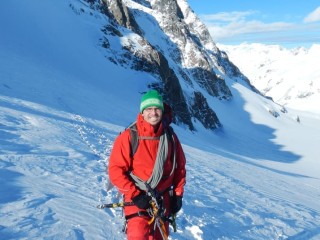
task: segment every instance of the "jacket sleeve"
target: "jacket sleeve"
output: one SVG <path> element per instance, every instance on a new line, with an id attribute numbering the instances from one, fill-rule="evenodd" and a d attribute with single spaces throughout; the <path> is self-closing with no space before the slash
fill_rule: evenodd
<path id="1" fill-rule="evenodd" d="M 128 130 L 119 135 L 115 141 L 110 157 L 108 167 L 108 171 L 110 180 L 115 187 L 123 194 L 130 198 L 131 198 L 139 194 L 140 192 L 136 187 L 134 183 L 130 180 L 128 174 L 130 167 L 131 163 L 130 148 L 130 133 Z"/>
<path id="2" fill-rule="evenodd" d="M 174 177 L 174 191 L 177 197 L 178 196 L 183 196 L 184 190 L 184 186 L 186 183 L 186 160 L 184 152 L 182 148 L 181 144 L 176 135 L 173 136 L 175 136 L 176 152 L 176 162 L 177 166 L 175 170 Z"/>

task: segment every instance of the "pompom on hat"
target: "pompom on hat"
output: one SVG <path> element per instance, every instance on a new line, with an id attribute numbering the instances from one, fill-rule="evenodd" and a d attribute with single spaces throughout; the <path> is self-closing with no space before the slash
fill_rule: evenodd
<path id="1" fill-rule="evenodd" d="M 160 108 L 163 112 L 164 110 L 163 99 L 161 95 L 155 90 L 151 90 L 147 92 L 141 97 L 140 110 L 141 114 L 142 113 L 144 109 L 148 108 L 149 107 L 155 107 Z"/>

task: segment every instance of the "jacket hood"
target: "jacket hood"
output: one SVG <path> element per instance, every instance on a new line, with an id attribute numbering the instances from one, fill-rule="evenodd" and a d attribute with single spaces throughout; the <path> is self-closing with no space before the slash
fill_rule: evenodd
<path id="1" fill-rule="evenodd" d="M 172 123 L 173 119 L 173 112 L 171 106 L 165 103 L 164 104 L 164 110 L 163 117 L 162 121 L 165 128 L 166 128 Z"/>

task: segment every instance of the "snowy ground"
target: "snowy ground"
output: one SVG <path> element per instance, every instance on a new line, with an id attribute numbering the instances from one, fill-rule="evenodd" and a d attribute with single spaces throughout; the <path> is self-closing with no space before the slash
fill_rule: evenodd
<path id="1" fill-rule="evenodd" d="M 1 96 L 0 101 L 0 132 L 1 136 L 0 165 L 0 205 L 1 209 L 0 228 L 0 239 L 123 239 L 121 211 L 99 210 L 96 205 L 116 200 L 116 190 L 106 193 L 107 175 L 104 171 L 113 141 L 123 127 L 87 118 L 67 112 L 60 111 L 30 102 Z M 194 136 L 176 127 L 183 141 L 188 162 L 187 166 L 188 174 L 183 210 L 178 214 L 178 233 L 173 233 L 170 239 L 320 239 L 320 205 L 318 200 L 320 195 L 319 179 L 314 176 L 292 172 L 293 163 L 277 164 L 282 165 L 278 169 L 258 160 L 232 154 L 228 151 L 228 147 L 220 148 L 218 143 L 202 144 L 200 136 L 198 144 L 206 147 L 193 146 Z M 312 166 L 305 164 L 305 168 L 312 170 Z M 254 146 L 254 140 L 249 144 Z"/>

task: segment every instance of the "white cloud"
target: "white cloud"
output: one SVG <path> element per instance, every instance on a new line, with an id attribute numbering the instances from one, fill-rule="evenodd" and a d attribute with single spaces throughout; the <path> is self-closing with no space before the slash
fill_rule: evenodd
<path id="1" fill-rule="evenodd" d="M 265 23 L 260 21 L 254 20 L 247 20 L 250 16 L 256 14 L 256 11 L 248 11 L 244 12 L 232 12 L 228 13 L 226 12 L 209 15 L 202 15 L 201 18 L 205 23 L 209 30 L 214 40 L 217 41 L 224 39 L 227 39 L 231 37 L 250 34 L 281 31 L 285 29 L 286 30 L 293 27 L 293 24 L 282 22 Z"/>
<path id="2" fill-rule="evenodd" d="M 207 15 L 202 15 L 200 16 L 204 21 L 209 22 L 214 21 L 214 22 L 218 21 L 223 22 L 233 22 L 241 20 L 243 20 L 248 16 L 252 15 L 257 12 L 251 11 L 241 12 L 235 11 L 233 12 L 223 12 L 215 14 Z"/>
<path id="3" fill-rule="evenodd" d="M 319 24 L 315 23 L 311 24 L 299 24 L 287 22 L 273 22 L 267 23 L 256 19 L 261 18 L 261 14 L 257 15 L 257 11 L 246 11 L 244 12 L 231 12 L 229 13 L 225 12 L 209 15 L 201 15 L 200 17 L 206 25 L 212 37 L 215 42 L 224 43 L 247 42 L 259 42 L 277 44 L 283 43 L 288 44 L 312 42 L 319 42 Z"/>
<path id="4" fill-rule="evenodd" d="M 312 22 L 316 22 L 320 21 L 320 7 L 317 8 L 312 12 L 305 17 L 304 22 L 308 23 Z"/>

